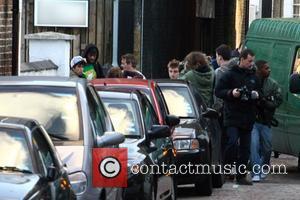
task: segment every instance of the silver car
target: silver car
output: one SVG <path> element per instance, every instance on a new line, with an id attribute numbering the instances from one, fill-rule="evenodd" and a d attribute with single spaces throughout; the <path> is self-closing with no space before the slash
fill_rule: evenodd
<path id="1" fill-rule="evenodd" d="M 94 188 L 92 185 L 92 148 L 116 145 L 124 141 L 124 135 L 115 133 L 110 119 L 107 114 L 94 88 L 83 79 L 73 79 L 65 77 L 0 77 L 0 84 L 0 114 L 4 116 L 23 117 L 35 119 L 45 127 L 56 147 L 63 162 L 67 165 L 70 181 L 73 189 L 79 199 L 121 199 L 121 189 L 117 188 Z"/>

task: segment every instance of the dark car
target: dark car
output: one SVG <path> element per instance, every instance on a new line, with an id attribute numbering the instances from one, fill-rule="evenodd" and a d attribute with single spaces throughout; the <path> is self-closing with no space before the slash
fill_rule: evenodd
<path id="1" fill-rule="evenodd" d="M 134 172 L 137 170 L 142 169 L 140 170 L 152 169 L 151 166 L 155 167 L 160 166 L 164 163 L 167 167 L 174 163 L 174 158 L 172 141 L 168 138 L 171 134 L 169 127 L 166 125 L 160 125 L 156 114 L 151 104 L 146 95 L 139 91 L 134 89 L 109 89 L 103 89 L 98 92 L 108 112 L 117 131 L 124 133 L 126 140 L 119 146 L 128 148 L 128 187 L 124 189 L 124 195 L 125 199 L 175 199 L 174 182 L 173 176 L 165 174 L 161 171 L 149 171 L 148 173 Z"/>
<path id="2" fill-rule="evenodd" d="M 216 111 L 207 107 L 199 94 L 196 99 L 191 88 L 187 82 L 180 80 L 156 80 L 162 91 L 170 113 L 179 117 L 180 119 L 180 124 L 176 127 L 172 137 L 173 137 L 173 142 L 177 153 L 176 156 L 176 164 L 179 166 L 190 162 L 193 164 L 198 164 L 204 166 L 209 165 L 209 173 L 203 170 L 203 174 L 199 173 L 198 175 L 192 174 L 179 174 L 176 178 L 178 184 L 195 183 L 197 190 L 202 194 L 207 195 L 211 195 L 213 186 L 217 187 L 221 187 L 223 183 L 223 177 L 220 171 L 221 169 L 221 134 L 220 129 L 217 128 L 218 124 L 214 124 L 218 115 Z"/>
<path id="3" fill-rule="evenodd" d="M 63 162 L 67 165 L 70 181 L 73 189 L 78 199 L 120 199 L 122 194 L 122 188 L 107 188 L 93 187 L 92 181 L 93 177 L 92 168 L 92 149 L 116 145 L 123 142 L 125 138 L 122 134 L 114 132 L 113 126 L 109 117 L 96 91 L 92 85 L 88 84 L 85 79 L 62 77 L 22 77 L 0 77 L 0 105 L 0 111 L 1 115 L 16 117 L 26 117 L 35 119 L 44 126 L 51 138 Z"/>
<path id="4" fill-rule="evenodd" d="M 21 118 L 0 117 L 0 199 L 73 199 L 75 196 L 71 188 L 66 167 L 65 168 L 58 156 L 50 138 L 43 127 L 33 120 Z"/>

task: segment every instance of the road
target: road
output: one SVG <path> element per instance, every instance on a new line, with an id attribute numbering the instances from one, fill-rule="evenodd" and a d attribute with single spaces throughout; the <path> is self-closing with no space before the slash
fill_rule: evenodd
<path id="1" fill-rule="evenodd" d="M 280 155 L 279 159 L 272 158 L 271 163 L 273 165 L 278 165 L 283 164 L 286 166 L 286 170 L 287 174 L 276 174 L 270 175 L 264 180 L 258 183 L 254 183 L 253 186 L 242 186 L 236 185 L 233 181 L 229 181 L 224 184 L 222 188 L 218 189 L 214 189 L 212 196 L 208 197 L 202 197 L 196 194 L 192 187 L 184 186 L 178 189 L 178 200 L 194 200 L 198 199 L 205 200 L 266 200 L 300 200 L 300 172 L 297 171 L 297 158 L 295 157 L 284 155 Z"/>

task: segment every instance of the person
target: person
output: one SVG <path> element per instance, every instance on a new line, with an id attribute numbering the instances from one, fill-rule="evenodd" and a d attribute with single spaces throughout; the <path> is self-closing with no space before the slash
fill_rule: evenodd
<path id="1" fill-rule="evenodd" d="M 255 56 L 253 51 L 249 49 L 245 49 L 241 53 L 238 64 L 232 67 L 221 76 L 219 81 L 217 81 L 215 89 L 215 95 L 220 98 L 222 98 L 224 102 L 223 118 L 224 127 L 226 127 L 227 140 L 224 152 L 224 156 L 226 160 L 234 160 L 233 166 L 236 162 L 236 183 L 242 185 L 252 185 L 251 181 L 247 180 L 246 175 L 246 166 L 247 166 L 250 154 L 251 136 L 251 132 L 255 120 L 256 112 L 256 102 L 259 96 L 258 91 L 258 81 L 253 69 L 254 60 Z M 238 155 L 237 159 L 233 158 L 229 159 L 234 153 L 236 147 L 238 147 Z"/>
<path id="2" fill-rule="evenodd" d="M 71 67 L 70 73 L 70 77 L 76 77 L 83 78 L 83 67 L 86 63 L 86 61 L 83 57 L 79 56 L 74 56 L 76 57 L 73 57 L 70 63 L 70 69 Z"/>
<path id="3" fill-rule="evenodd" d="M 178 79 L 179 75 L 179 66 L 180 62 L 178 60 L 174 59 L 171 59 L 173 60 L 169 61 L 168 65 L 167 65 L 169 77 L 171 79 Z"/>
<path id="4" fill-rule="evenodd" d="M 272 149 L 272 144 L 271 137 L 272 139 L 271 127 L 272 123 L 276 122 L 273 117 L 276 109 L 283 101 L 282 97 L 281 90 L 276 81 L 269 77 L 271 71 L 268 62 L 264 60 L 259 60 L 255 62 L 257 69 L 256 74 L 258 78 L 260 85 L 260 99 L 257 106 L 258 110 L 256 117 L 255 123 L 252 130 L 251 137 L 251 154 L 250 159 L 252 167 L 252 181 L 257 182 L 266 177 L 262 167 L 266 167 L 267 164 L 269 166 Z"/>
<path id="5" fill-rule="evenodd" d="M 193 51 L 195 52 L 191 52 L 186 56 L 185 60 L 186 62 L 185 67 L 186 73 L 179 78 L 184 80 L 189 81 L 194 88 L 196 92 L 202 95 L 205 102 L 208 106 L 212 105 L 212 101 L 214 74 L 214 73 L 213 69 L 209 66 L 205 54 L 202 53 L 197 51 Z"/>
<path id="6" fill-rule="evenodd" d="M 123 77 L 126 78 L 139 78 L 146 79 L 146 78 L 141 72 L 136 69 L 136 65 L 137 63 L 135 58 L 133 54 L 125 54 L 121 56 L 121 67 L 123 70 Z"/>
<path id="7" fill-rule="evenodd" d="M 96 45 L 92 44 L 88 44 L 85 49 L 83 55 L 87 62 L 86 66 L 84 68 L 83 75 L 89 80 L 97 78 L 105 78 L 105 76 L 102 67 L 97 60 L 99 55 L 99 51 Z"/>
<path id="8" fill-rule="evenodd" d="M 122 71 L 120 67 L 113 67 L 109 69 L 106 77 L 109 78 L 122 78 L 123 76 Z"/>

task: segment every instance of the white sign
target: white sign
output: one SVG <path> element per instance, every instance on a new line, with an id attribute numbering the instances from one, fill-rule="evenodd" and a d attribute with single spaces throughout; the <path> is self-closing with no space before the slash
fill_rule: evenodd
<path id="1" fill-rule="evenodd" d="M 88 27 L 88 1 L 77 0 L 35 0 L 34 9 L 34 26 L 44 26 L 65 27 Z"/>

